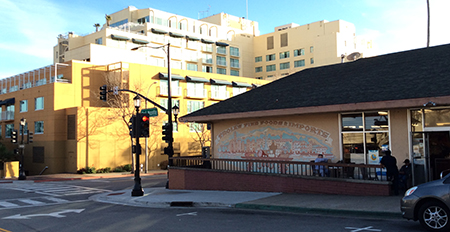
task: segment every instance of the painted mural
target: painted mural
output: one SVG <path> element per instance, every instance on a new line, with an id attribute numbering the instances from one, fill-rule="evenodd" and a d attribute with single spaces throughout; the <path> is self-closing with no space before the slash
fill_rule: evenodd
<path id="1" fill-rule="evenodd" d="M 316 127 L 295 122 L 271 120 L 261 120 L 233 125 L 216 136 L 215 145 L 218 150 L 216 154 L 217 158 L 232 159 L 280 160 L 289 161 L 304 161 L 308 162 L 317 158 L 317 154 L 323 154 L 325 158 L 333 160 L 332 147 L 332 140 L 329 132 Z"/>

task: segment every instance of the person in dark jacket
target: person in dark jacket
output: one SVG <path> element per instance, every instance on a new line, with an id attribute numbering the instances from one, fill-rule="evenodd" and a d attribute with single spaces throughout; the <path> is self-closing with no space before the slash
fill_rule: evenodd
<path id="1" fill-rule="evenodd" d="M 398 181 L 399 173 L 397 165 L 397 161 L 396 158 L 391 155 L 391 150 L 387 150 L 383 153 L 385 154 L 381 160 L 380 163 L 382 166 L 386 168 L 386 173 L 388 181 L 392 181 L 392 185 L 394 192 L 395 196 L 399 194 L 398 189 Z"/>

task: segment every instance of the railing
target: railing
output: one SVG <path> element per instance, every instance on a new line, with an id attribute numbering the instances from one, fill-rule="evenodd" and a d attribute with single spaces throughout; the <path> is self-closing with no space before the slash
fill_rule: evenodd
<path id="1" fill-rule="evenodd" d="M 380 165 L 351 164 L 341 163 L 323 163 L 307 162 L 285 161 L 268 160 L 236 159 L 206 159 L 198 157 L 172 157 L 173 162 L 175 167 L 206 168 L 217 170 L 236 172 L 256 173 L 267 174 L 275 174 L 291 176 L 315 176 L 331 178 L 346 178 L 364 180 L 383 181 L 387 181 L 385 173 Z"/>

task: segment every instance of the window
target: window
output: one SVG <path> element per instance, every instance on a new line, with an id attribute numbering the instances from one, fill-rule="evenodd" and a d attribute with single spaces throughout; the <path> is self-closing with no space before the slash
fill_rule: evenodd
<path id="1" fill-rule="evenodd" d="M 305 60 L 296 60 L 298 61 L 294 61 L 294 67 L 304 67 L 305 65 Z"/>
<path id="2" fill-rule="evenodd" d="M 259 57 L 255 57 L 255 63 L 258 62 L 262 62 L 262 56 L 257 56 Z"/>
<path id="3" fill-rule="evenodd" d="M 290 62 L 285 62 L 287 63 L 280 63 L 280 70 L 287 69 L 291 68 L 290 67 Z"/>
<path id="4" fill-rule="evenodd" d="M 226 69 L 222 68 L 217 68 L 217 72 L 218 74 L 222 74 L 226 75 L 227 73 L 226 74 Z"/>
<path id="5" fill-rule="evenodd" d="M 177 96 L 181 95 L 180 94 L 179 81 L 177 80 L 172 80 L 171 85 L 171 94 Z M 168 80 L 160 80 L 160 94 L 163 95 L 168 95 Z"/>
<path id="6" fill-rule="evenodd" d="M 149 16 L 145 16 L 147 17 L 143 17 L 137 20 L 138 22 L 138 24 L 145 24 L 145 23 L 150 21 L 149 18 Z"/>
<path id="7" fill-rule="evenodd" d="M 212 73 L 213 71 L 213 67 L 209 66 L 202 66 L 202 72 Z"/>
<path id="8" fill-rule="evenodd" d="M 266 61 L 272 61 L 276 59 L 275 56 L 275 54 L 269 54 L 271 55 L 266 55 Z"/>
<path id="9" fill-rule="evenodd" d="M 260 67 L 257 67 L 255 68 L 255 72 L 262 72 L 263 70 L 261 65 Z"/>
<path id="10" fill-rule="evenodd" d="M 267 37 L 267 50 L 273 49 L 274 47 L 274 40 L 273 36 L 269 36 L 271 37 Z"/>
<path id="11" fill-rule="evenodd" d="M 217 53 L 220 54 L 226 55 L 227 54 L 226 51 L 226 47 L 221 46 L 217 46 Z"/>
<path id="12" fill-rule="evenodd" d="M 6 124 L 5 127 L 5 136 L 6 138 L 10 138 L 11 137 L 11 133 L 14 128 L 14 124 Z"/>
<path id="13" fill-rule="evenodd" d="M 160 101 L 161 106 L 166 107 L 164 108 L 168 108 L 168 99 L 165 99 L 161 98 Z M 176 104 L 179 108 L 180 106 L 180 100 L 176 99 L 172 99 L 172 106 L 173 108 Z"/>
<path id="14" fill-rule="evenodd" d="M 226 85 L 211 85 L 211 98 L 214 99 L 224 99 L 228 98 L 228 94 Z"/>
<path id="15" fill-rule="evenodd" d="M 227 57 L 218 56 L 216 57 L 217 65 L 224 66 L 226 66 L 227 65 L 226 58 Z"/>
<path id="16" fill-rule="evenodd" d="M 310 64 L 314 64 L 314 58 L 310 58 Z"/>
<path id="17" fill-rule="evenodd" d="M 200 109 L 204 108 L 204 102 L 202 101 L 187 101 L 187 113 L 191 113 Z"/>
<path id="18" fill-rule="evenodd" d="M 206 97 L 205 96 L 204 83 L 191 82 L 187 82 L 187 97 L 202 98 Z M 189 110 L 188 113 L 190 113 Z"/>
<path id="19" fill-rule="evenodd" d="M 346 114 L 341 114 L 341 122 L 342 126 L 341 130 L 343 145 L 343 154 L 344 162 L 349 163 L 351 162 L 356 163 L 379 164 L 379 156 L 382 150 L 389 147 L 389 134 L 388 111 L 380 111 L 378 112 L 369 112 Z"/>
<path id="20" fill-rule="evenodd" d="M 289 51 L 285 51 L 287 52 L 281 52 L 279 53 L 280 59 L 289 58 L 289 55 L 290 57 Z"/>
<path id="21" fill-rule="evenodd" d="M 187 63 L 186 64 L 186 69 L 189 70 L 194 71 L 198 71 L 198 66 L 197 64 Z"/>
<path id="22" fill-rule="evenodd" d="M 294 57 L 299 56 L 305 55 L 305 53 L 304 49 L 297 49 L 295 50 L 294 51 Z"/>
<path id="23" fill-rule="evenodd" d="M 210 54 L 202 54 L 202 62 L 205 63 L 209 64 L 213 64 L 213 62 L 212 55 Z"/>
<path id="24" fill-rule="evenodd" d="M 212 52 L 213 50 L 212 44 L 206 44 L 202 43 L 201 48 L 202 46 L 202 51 L 208 52 Z"/>
<path id="25" fill-rule="evenodd" d="M 161 18 L 155 17 L 155 20 L 156 24 L 160 25 L 165 26 L 167 27 L 168 25 L 168 21 L 167 19 L 163 19 Z"/>
<path id="26" fill-rule="evenodd" d="M 239 70 L 230 70 L 230 75 L 233 76 L 239 76 Z"/>
<path id="27" fill-rule="evenodd" d="M 23 129 L 25 136 L 27 133 L 28 127 L 28 123 L 26 122 L 24 127 Z M 21 136 L 22 134 L 22 125 L 19 125 L 19 130 L 18 132 Z"/>
<path id="28" fill-rule="evenodd" d="M 102 44 L 102 38 L 99 38 L 95 39 L 95 44 L 103 45 Z"/>
<path id="29" fill-rule="evenodd" d="M 128 23 L 128 19 L 123 19 L 125 20 L 122 20 L 112 24 L 110 24 L 110 27 L 117 27 L 124 24 Z"/>
<path id="30" fill-rule="evenodd" d="M 178 132 L 178 123 L 174 121 L 172 121 L 173 128 L 172 126 L 173 129 L 173 132 Z M 163 121 L 163 125 L 167 124 L 169 122 L 167 121 Z"/>
<path id="31" fill-rule="evenodd" d="M 239 48 L 235 47 L 230 47 L 230 55 L 233 56 L 239 57 L 240 56 L 239 52 Z"/>
<path id="32" fill-rule="evenodd" d="M 247 88 L 245 87 L 233 87 L 232 92 L 233 90 L 233 96 L 235 96 L 243 93 L 247 91 Z"/>
<path id="33" fill-rule="evenodd" d="M 35 134 L 43 134 L 44 132 L 44 121 L 35 121 Z"/>
<path id="34" fill-rule="evenodd" d="M 27 112 L 28 110 L 28 101 L 26 100 L 21 100 L 20 103 L 20 112 Z"/>
<path id="35" fill-rule="evenodd" d="M 241 67 L 239 65 L 239 59 L 230 58 L 230 66 L 233 68 L 237 68 Z"/>
<path id="36" fill-rule="evenodd" d="M 280 45 L 281 47 L 285 47 L 288 46 L 288 34 L 286 33 L 280 35 L 280 40 L 281 44 Z"/>
<path id="37" fill-rule="evenodd" d="M 190 123 L 190 132 L 202 132 L 203 130 L 203 124 L 197 123 Z"/>
<path id="38" fill-rule="evenodd" d="M 271 65 L 267 65 L 266 68 L 266 72 L 275 71 L 276 69 L 276 68 L 275 64 Z"/>
<path id="39" fill-rule="evenodd" d="M 310 53 L 313 53 L 314 51 L 314 47 L 312 46 L 310 46 Z"/>
<path id="40" fill-rule="evenodd" d="M 182 21 L 178 23 L 178 29 L 181 30 L 186 30 L 187 28 L 186 21 Z"/>
<path id="41" fill-rule="evenodd" d="M 44 108 L 44 97 L 37 97 L 39 98 L 35 98 L 35 110 L 43 110 Z"/>

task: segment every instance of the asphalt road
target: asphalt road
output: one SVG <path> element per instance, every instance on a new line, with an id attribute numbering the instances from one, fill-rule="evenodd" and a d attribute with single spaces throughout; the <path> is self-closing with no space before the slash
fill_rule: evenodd
<path id="1" fill-rule="evenodd" d="M 118 179 L 83 180 L 75 181 L 32 183 L 26 184 L 0 184 L 0 231 L 22 232 L 47 231 L 167 231 L 258 231 L 380 231 L 424 231 L 417 222 L 409 222 L 405 220 L 380 220 L 290 213 L 263 211 L 243 210 L 231 208 L 206 208 L 176 207 L 160 209 L 102 203 L 90 201 L 88 197 L 95 194 L 126 189 L 131 189 L 135 182 L 130 178 L 122 178 Z M 165 187 L 166 176 L 152 176 L 143 178 L 142 183 L 144 187 Z"/>

